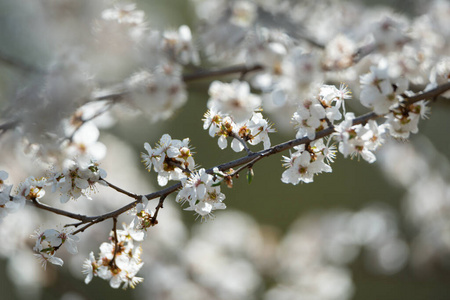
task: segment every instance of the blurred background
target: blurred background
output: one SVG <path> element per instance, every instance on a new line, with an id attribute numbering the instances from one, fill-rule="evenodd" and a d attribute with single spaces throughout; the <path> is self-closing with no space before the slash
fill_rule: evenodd
<path id="1" fill-rule="evenodd" d="M 450 136 L 446 133 L 450 113 L 448 103 L 439 100 L 432 105 L 430 118 L 420 123 L 419 132 L 406 141 L 388 140 L 377 154 L 377 162 L 371 164 L 359 159 L 345 159 L 339 154 L 332 165 L 333 173 L 316 176 L 312 184 L 285 185 L 280 180 L 283 169 L 280 155 L 263 160 L 254 166 L 255 177 L 250 186 L 243 176 L 235 181 L 232 189 L 222 188 L 226 196 L 226 211 L 216 211 L 214 220 L 202 223 L 191 213 L 181 209 L 172 196 L 161 212 L 158 226 L 151 228 L 142 246 L 144 266 L 138 275 L 145 278 L 134 290 L 113 290 L 106 281 L 96 278 L 86 286 L 80 267 L 90 251 L 98 252 L 98 246 L 109 237 L 110 223 L 92 227 L 81 235 L 78 255 L 62 254 L 66 265 L 60 267 L 49 265 L 44 272 L 32 253 L 33 240 L 28 238 L 39 225 L 45 228 L 67 224 L 67 220 L 27 207 L 24 212 L 10 215 L 0 224 L 0 285 L 3 299 L 119 299 L 125 297 L 132 299 L 374 299 L 450 299 Z M 55 0 L 27 1 L 0 0 L 0 90 L 0 107 L 3 111 L 24 86 L 39 84 L 39 72 L 27 71 L 7 62 L 15 60 L 38 69 L 46 69 L 58 50 L 78 46 L 84 51 L 95 49 L 87 55 L 98 80 L 103 85 L 118 83 L 137 70 L 126 44 L 116 44 L 114 50 L 106 53 L 92 42 L 96 20 L 112 2 Z M 108 153 L 101 165 L 108 173 L 109 181 L 135 193 L 149 193 L 158 189 L 155 174 L 146 172 L 139 155 L 145 142 L 154 145 L 165 132 L 175 139 L 189 137 L 194 148 L 196 163 L 208 168 L 242 156 L 230 149 L 219 150 L 216 139 L 210 138 L 202 128 L 202 120 L 208 98 L 207 90 L 212 79 L 193 81 L 187 85 L 188 101 L 167 121 L 154 123 L 144 115 L 122 116 L 112 126 L 101 131 L 100 141 L 108 147 Z M 194 2 L 184 0 L 148 1 L 136 1 L 138 9 L 144 11 L 150 28 L 175 29 L 184 24 L 191 27 L 195 40 L 197 21 Z M 111 210 L 127 203 L 128 199 L 100 187 L 92 202 L 81 198 L 63 208 L 98 213 Z M 17 183 L 32 172 L 1 136 L 0 169 L 10 172 L 10 183 Z M 364 1 L 367 6 L 390 5 L 392 10 L 410 18 L 421 15 L 426 1 Z M 273 145 L 292 139 L 295 134 L 274 122 L 277 133 L 270 137 Z M 346 110 L 361 113 L 366 111 L 354 99 L 349 102 Z M 220 77 L 225 82 L 237 76 Z M 124 216 L 122 222 L 129 222 L 131 216 Z M 52 205 L 59 206 L 56 199 Z"/>

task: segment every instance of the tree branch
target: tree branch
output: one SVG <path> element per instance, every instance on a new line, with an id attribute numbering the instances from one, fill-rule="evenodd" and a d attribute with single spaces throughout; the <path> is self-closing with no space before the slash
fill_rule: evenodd
<path id="1" fill-rule="evenodd" d="M 102 181 L 106 183 L 107 185 L 120 193 L 124 194 L 128 196 L 137 200 L 138 200 L 142 197 L 141 196 L 127 191 L 119 187 L 112 184 L 104 179 L 99 179 Z"/>
<path id="2" fill-rule="evenodd" d="M 257 152 L 253 152 L 244 157 L 228 162 L 206 170 L 206 173 L 213 174 L 215 168 L 221 171 L 225 171 L 240 166 L 244 166 L 233 173 L 234 175 L 264 158 L 293 148 L 298 145 L 310 143 L 315 140 L 328 136 L 335 132 L 334 125 L 317 132 L 314 139 L 310 139 L 306 137 L 295 139 L 279 144 L 267 149 Z M 104 180 L 103 181 L 110 187 L 117 191 L 137 200 L 111 212 L 96 216 L 87 216 L 76 214 L 48 206 L 41 203 L 37 200 L 33 199 L 32 203 L 37 207 L 57 214 L 66 216 L 75 219 L 82 221 L 71 226 L 77 226 L 87 224 L 73 233 L 76 234 L 83 231 L 94 224 L 98 223 L 110 218 L 116 218 L 121 214 L 135 207 L 137 204 L 142 202 L 142 196 L 128 192 Z M 426 92 L 422 93 L 406 98 L 400 105 L 410 105 L 418 101 L 435 98 L 450 89 L 450 81 Z M 181 181 L 171 186 L 156 192 L 144 196 L 149 200 L 160 198 L 154 217 L 155 221 L 157 213 L 162 206 L 165 199 L 168 195 L 174 192 L 182 187 Z M 353 120 L 353 125 L 364 124 L 372 119 L 376 119 L 383 116 L 371 112 L 358 117 Z"/>
<path id="3" fill-rule="evenodd" d="M 248 66 L 241 64 L 243 65 L 237 65 L 224 68 L 215 70 L 209 70 L 201 71 L 190 74 L 183 75 L 183 81 L 187 83 L 193 81 L 212 77 L 223 76 L 234 74 L 240 74 L 238 73 L 246 74 L 250 72 L 262 71 L 264 67 L 260 65 L 256 65 L 251 67 L 246 67 Z"/>
<path id="4" fill-rule="evenodd" d="M 78 220 L 82 222 L 81 224 L 85 222 L 89 219 L 88 217 L 84 215 L 76 214 L 63 210 L 52 207 L 47 205 L 40 202 L 36 199 L 32 199 L 31 202 L 26 202 L 30 203 L 38 208 L 60 215 L 61 215 Z"/>
<path id="5" fill-rule="evenodd" d="M 3 63 L 18 69 L 25 72 L 28 72 L 40 74 L 46 74 L 46 72 L 34 66 L 9 55 L 6 54 L 0 51 L 0 59 Z"/>

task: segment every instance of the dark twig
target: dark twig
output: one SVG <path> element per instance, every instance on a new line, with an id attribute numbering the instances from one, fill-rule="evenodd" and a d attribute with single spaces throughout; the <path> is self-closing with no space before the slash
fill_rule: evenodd
<path id="1" fill-rule="evenodd" d="M 239 166 L 244 166 L 233 172 L 236 174 L 246 168 L 251 166 L 255 163 L 263 158 L 291 149 L 296 146 L 310 143 L 315 140 L 328 136 L 335 132 L 334 125 L 317 132 L 314 139 L 310 139 L 306 137 L 295 139 L 279 144 L 267 149 L 258 152 L 254 152 L 246 156 L 217 166 L 206 170 L 206 173 L 213 174 L 215 168 L 221 171 L 226 171 Z M 135 207 L 137 204 L 142 202 L 142 196 L 128 192 L 104 180 L 109 186 L 117 191 L 135 199 L 136 200 L 114 211 L 101 215 L 89 217 L 61 210 L 45 205 L 34 199 L 31 203 L 37 207 L 57 214 L 66 216 L 81 221 L 72 225 L 76 227 L 82 224 L 87 224 L 73 233 L 75 234 L 83 231 L 94 224 L 98 223 L 110 218 L 116 218 L 121 214 Z M 400 105 L 410 105 L 422 100 L 433 99 L 450 89 L 450 81 L 426 92 L 405 98 L 405 101 Z M 181 182 L 178 183 L 159 191 L 145 195 L 148 200 L 160 198 L 155 215 L 163 207 L 163 203 L 166 197 L 182 187 Z M 364 124 L 372 119 L 376 119 L 383 116 L 370 112 L 354 119 L 352 125 Z M 156 221 L 156 215 L 152 220 Z"/>
<path id="2" fill-rule="evenodd" d="M 254 65 L 256 66 L 249 67 L 245 65 L 238 65 L 215 70 L 210 70 L 197 72 L 190 74 L 183 75 L 183 81 L 187 83 L 192 81 L 197 80 L 213 77 L 229 75 L 234 74 L 246 74 L 252 72 L 260 71 L 264 69 L 264 67 L 259 65 Z"/>
<path id="3" fill-rule="evenodd" d="M 28 72 L 40 74 L 46 74 L 46 72 L 45 71 L 25 62 L 6 54 L 2 52 L 0 52 L 0 59 L 3 63 L 18 69 L 25 72 Z"/>
<path id="4" fill-rule="evenodd" d="M 127 191 L 121 188 L 116 186 L 113 184 L 109 182 L 104 179 L 99 179 L 101 180 L 105 183 L 110 187 L 119 192 L 137 200 L 138 200 L 142 197 L 138 195 Z"/>
<path id="5" fill-rule="evenodd" d="M 230 137 L 234 138 L 240 142 L 243 146 L 248 155 L 252 154 L 253 153 L 249 148 L 246 141 L 242 139 L 239 135 L 234 133 L 233 131 L 230 135 Z"/>
<path id="6" fill-rule="evenodd" d="M 196 71 L 191 74 L 186 74 L 182 76 L 183 81 L 187 83 L 198 80 L 210 78 L 235 74 L 247 74 L 251 72 L 261 71 L 265 67 L 258 65 L 250 67 L 242 64 L 215 70 L 206 70 Z M 126 87 L 122 84 L 118 84 L 118 85 L 108 88 L 103 89 L 99 91 L 94 92 L 92 96 L 92 101 L 108 100 L 119 101 L 128 94 Z"/>
<path id="7" fill-rule="evenodd" d="M 117 217 L 113 217 L 113 225 L 114 243 L 114 252 L 112 260 L 111 259 L 110 264 L 113 269 L 116 268 L 115 258 L 116 258 L 117 253 L 119 250 L 118 240 L 117 233 Z"/>
<path id="8" fill-rule="evenodd" d="M 84 223 L 88 220 L 88 217 L 84 215 L 76 214 L 63 210 L 52 207 L 42 203 L 38 200 L 34 198 L 31 201 L 26 203 L 31 203 L 38 208 L 49 211 L 56 214 L 79 220 Z"/>
<path id="9" fill-rule="evenodd" d="M 15 120 L 13 121 L 7 122 L 0 125 L 0 136 L 7 131 L 16 127 L 19 123 L 19 121 Z"/>
<path id="10" fill-rule="evenodd" d="M 153 226 L 157 224 L 158 224 L 157 217 L 160 209 L 163 208 L 163 204 L 167 196 L 168 195 L 163 195 L 165 196 L 161 196 L 158 204 L 155 209 L 155 212 L 151 220 L 151 225 Z"/>

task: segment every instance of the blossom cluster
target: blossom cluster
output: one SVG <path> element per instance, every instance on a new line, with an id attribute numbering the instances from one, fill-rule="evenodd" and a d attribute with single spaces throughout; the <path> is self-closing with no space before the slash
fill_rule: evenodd
<path id="1" fill-rule="evenodd" d="M 161 186 L 166 186 L 169 180 L 180 180 L 187 177 L 195 168 L 195 162 L 193 157 L 193 153 L 189 145 L 189 137 L 181 141 L 181 140 L 172 139 L 170 135 L 164 134 L 161 138 L 157 146 L 153 148 L 147 143 L 143 144 L 147 153 L 141 153 L 142 160 L 148 171 L 151 171 L 153 165 L 154 171 L 158 173 L 158 184 Z"/>
<path id="2" fill-rule="evenodd" d="M 18 211 L 24 207 L 27 200 L 38 200 L 42 198 L 45 194 L 44 187 L 48 185 L 47 178 L 42 178 L 38 179 L 32 176 L 29 177 L 19 184 L 15 191 L 15 195 L 11 195 L 13 185 L 6 185 L 5 182 L 9 175 L 6 171 L 0 170 L 0 222 L 10 213 L 14 213 Z"/>
<path id="3" fill-rule="evenodd" d="M 59 191 L 61 195 L 60 198 L 60 203 L 65 203 L 72 199 L 72 200 L 76 200 L 82 195 L 91 200 L 89 193 L 96 190 L 95 183 L 106 185 L 102 179 L 106 178 L 106 171 L 100 168 L 97 163 L 92 163 L 84 167 L 72 161 L 68 161 L 62 172 L 56 172 L 47 180 L 52 186 L 52 192 Z"/>
<path id="4" fill-rule="evenodd" d="M 263 141 L 264 149 L 269 148 L 271 144 L 268 133 L 274 132 L 272 126 L 257 110 L 261 104 L 261 99 L 257 95 L 250 93 L 250 88 L 247 82 L 233 81 L 231 84 L 215 81 L 210 85 L 209 92 L 210 98 L 207 105 L 209 109 L 205 114 L 203 120 L 204 122 L 203 129 L 208 130 L 211 137 L 218 136 L 218 144 L 221 149 L 227 148 L 227 138 L 232 136 L 231 148 L 238 153 L 246 147 L 246 141 L 253 146 Z"/>
<path id="5" fill-rule="evenodd" d="M 287 168 L 282 175 L 281 181 L 285 183 L 290 183 L 295 185 L 301 182 L 309 183 L 313 181 L 313 175 L 324 172 L 328 173 L 333 171 L 329 163 L 332 162 L 335 156 L 335 147 L 329 147 L 324 144 L 323 139 L 319 139 L 306 146 L 302 145 L 293 148 L 297 151 L 290 153 L 290 157 L 283 156 L 283 165 Z"/>
<path id="6" fill-rule="evenodd" d="M 128 44 L 126 50 L 134 60 L 130 62 L 140 68 L 125 80 L 124 88 L 128 94 L 123 102 L 143 112 L 154 122 L 166 119 L 172 115 L 174 111 L 182 106 L 187 100 L 186 88 L 182 78 L 183 67 L 187 65 L 196 65 L 200 63 L 198 51 L 193 41 L 191 30 L 187 25 L 182 25 L 176 30 L 158 30 L 150 26 L 144 11 L 138 9 L 135 3 L 118 3 L 113 6 L 104 10 L 98 23 L 96 33 L 99 39 L 118 40 Z M 110 49 L 104 50 L 111 53 Z M 116 58 L 115 54 L 111 54 Z"/>
<path id="7" fill-rule="evenodd" d="M 396 107 L 402 98 L 402 95 L 408 87 L 408 80 L 403 77 L 398 77 L 395 81 L 389 78 L 387 66 L 378 66 L 380 67 L 371 66 L 370 72 L 360 77 L 361 89 L 360 98 L 361 104 L 372 109 L 375 113 L 380 115 L 388 113 L 390 109 Z"/>
<path id="8" fill-rule="evenodd" d="M 134 288 L 139 283 L 143 281 L 143 278 L 135 276 L 144 264 L 140 258 L 142 251 L 141 247 L 135 245 L 134 241 L 142 241 L 142 237 L 139 233 L 135 235 L 134 228 L 124 225 L 124 229 L 111 232 L 110 242 L 105 242 L 100 245 L 100 252 L 97 260 L 91 251 L 89 257 L 83 264 L 83 273 L 86 274 L 85 283 L 87 284 L 96 276 L 109 281 L 111 288 L 118 288 L 122 285 L 123 290 L 129 287 Z"/>
<path id="9" fill-rule="evenodd" d="M 16 212 L 17 210 L 21 208 L 25 205 L 26 197 L 31 191 L 31 186 L 26 183 L 22 185 L 22 192 L 15 196 L 10 196 L 13 185 L 9 185 L 5 184 L 5 180 L 7 179 L 9 175 L 6 171 L 0 170 L 0 222 L 10 213 Z M 44 194 L 37 188 L 33 190 L 38 198 Z"/>
<path id="10" fill-rule="evenodd" d="M 194 212 L 203 218 L 210 215 L 213 210 L 227 208 L 223 202 L 225 195 L 220 192 L 220 184 L 222 180 L 226 175 L 216 170 L 214 175 L 206 173 L 205 169 L 195 170 L 195 164 L 192 152 L 189 145 L 189 139 L 180 140 L 172 139 L 169 134 L 164 134 L 161 138 L 157 146 L 153 148 L 147 143 L 143 144 L 148 153 L 141 153 L 142 160 L 149 172 L 153 168 L 154 171 L 158 173 L 158 185 L 165 186 L 169 180 L 181 181 L 182 187 L 177 196 L 177 202 L 183 204 L 188 202 L 190 206 L 185 209 Z M 151 215 L 148 211 L 144 210 L 148 202 L 145 198 L 142 208 L 140 205 L 134 223 L 137 229 L 146 229 L 152 225 L 149 219 Z"/>
<path id="11" fill-rule="evenodd" d="M 345 109 L 344 101 L 351 98 L 351 94 L 347 86 L 341 84 L 339 89 L 332 85 L 323 85 L 320 89 L 318 96 L 311 94 L 310 97 L 302 99 L 292 117 L 293 122 L 297 128 L 296 138 L 301 138 L 305 136 L 312 140 L 315 139 L 316 132 L 324 129 L 334 124 L 334 122 L 341 119 L 342 115 L 339 110 L 341 107 Z"/>
<path id="12" fill-rule="evenodd" d="M 51 186 L 53 192 L 59 191 L 61 203 L 65 203 L 72 199 L 76 199 L 83 195 L 90 199 L 88 193 L 95 188 L 95 184 L 106 177 L 106 172 L 98 167 L 98 164 L 92 163 L 83 168 L 73 161 L 67 161 L 67 167 L 61 172 L 56 172 L 47 177 L 43 177 L 38 179 L 32 176 L 27 178 L 16 187 L 15 195 L 11 195 L 12 185 L 7 185 L 3 182 L 8 178 L 8 174 L 4 171 L 0 171 L 0 222 L 10 213 L 16 212 L 24 207 L 27 201 L 31 201 L 34 203 L 45 196 L 45 186 Z M 36 253 L 35 255 L 41 262 L 45 270 L 47 262 L 57 265 L 62 266 L 64 261 L 60 258 L 55 256 L 57 250 L 64 244 L 71 254 L 77 254 L 77 248 L 75 243 L 80 239 L 70 233 L 73 231 L 65 229 L 62 230 L 48 229 L 42 232 L 38 229 L 34 235 L 36 242 L 33 248 Z"/>
<path id="13" fill-rule="evenodd" d="M 43 268 L 46 269 L 47 262 L 57 265 L 62 266 L 64 261 L 60 258 L 55 256 L 57 250 L 64 244 L 69 253 L 74 254 L 78 253 L 76 242 L 79 242 L 79 237 L 71 234 L 72 231 L 65 228 L 61 231 L 54 229 L 48 229 L 41 233 L 38 229 L 34 236 L 36 240 L 35 246 L 33 248 L 34 251 L 38 253 L 34 255 L 41 261 Z"/>
<path id="14" fill-rule="evenodd" d="M 317 132 L 332 126 L 334 131 L 328 141 L 327 146 L 333 140 L 339 143 L 338 150 L 346 157 L 360 156 L 369 163 L 375 162 L 376 158 L 373 152 L 382 144 L 388 134 L 396 138 L 408 138 L 411 133 L 417 133 L 419 117 L 425 118 L 428 111 L 425 100 L 412 104 L 405 104 L 403 99 L 414 93 L 406 91 L 406 87 L 399 87 L 400 81 L 406 84 L 404 80 L 400 80 L 393 84 L 387 76 L 387 68 L 382 69 L 372 66 L 371 72 L 361 76 L 361 104 L 372 108 L 375 113 L 385 117 L 385 123 L 379 124 L 374 120 L 368 120 L 366 124 L 354 124 L 355 116 L 352 112 L 345 113 L 344 100 L 351 98 L 349 89 L 342 84 L 338 90 L 335 86 L 325 85 L 321 86 L 318 96 L 312 96 L 302 101 L 292 118 L 297 128 L 296 138 L 306 137 L 310 140 L 314 140 Z M 306 183 L 313 181 L 313 175 L 322 172 L 331 172 L 331 167 L 323 162 L 327 155 L 316 156 L 316 152 L 321 153 L 325 152 L 334 157 L 334 153 L 330 149 L 335 146 L 328 147 L 319 139 L 305 147 L 304 145 L 294 147 L 297 151 L 289 157 L 284 157 L 284 166 L 288 168 L 282 175 L 282 182 L 296 184 L 302 181 Z M 335 123 L 342 118 L 340 107 L 344 108 L 345 118 L 339 123 Z M 312 151 L 316 146 L 315 142 L 320 144 L 318 150 Z"/>
<path id="15" fill-rule="evenodd" d="M 369 120 L 367 124 L 363 126 L 361 124 L 353 125 L 354 114 L 349 112 L 345 116 L 345 120 L 336 127 L 336 132 L 334 136 L 339 142 L 338 150 L 346 157 L 350 155 L 352 157 L 360 155 L 363 159 L 370 163 L 375 162 L 376 158 L 372 151 L 376 150 L 383 142 L 383 136 L 385 132 L 385 124 L 378 126 L 375 120 Z"/>
<path id="16" fill-rule="evenodd" d="M 103 169 L 99 168 L 98 164 L 94 163 L 82 167 L 73 161 L 66 161 L 67 166 L 60 172 L 55 172 L 49 176 L 38 178 L 31 176 L 27 178 L 18 185 L 15 191 L 15 195 L 10 194 L 14 185 L 8 185 L 4 183 L 8 177 L 8 173 L 4 171 L 0 171 L 0 222 L 9 213 L 13 213 L 24 207 L 26 202 L 40 200 L 45 194 L 45 187 L 50 186 L 53 193 L 57 191 L 60 193 L 60 202 L 65 203 L 72 199 L 76 200 L 82 195 L 91 200 L 89 193 L 95 189 L 95 183 L 105 184 L 101 179 L 106 178 L 106 173 Z"/>
<path id="17" fill-rule="evenodd" d="M 179 203 L 183 204 L 187 202 L 189 206 L 184 210 L 193 211 L 200 216 L 202 220 L 212 215 L 212 210 L 225 209 L 226 205 L 222 202 L 225 200 L 225 195 L 220 192 L 220 183 L 225 174 L 216 169 L 214 171 L 214 175 L 208 174 L 203 168 L 192 174 L 187 180 L 182 180 L 183 187 L 177 195 L 176 200 Z"/>

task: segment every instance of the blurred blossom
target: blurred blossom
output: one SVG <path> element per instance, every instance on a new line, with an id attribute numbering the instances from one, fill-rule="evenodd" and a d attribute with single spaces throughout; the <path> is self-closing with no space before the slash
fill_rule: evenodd
<path id="1" fill-rule="evenodd" d="M 409 247 L 404 241 L 396 239 L 390 239 L 379 245 L 375 248 L 374 247 L 370 248 L 367 257 L 366 262 L 369 267 L 373 270 L 385 274 L 392 274 L 396 273 L 405 267 L 408 260 L 409 252 Z"/>
<path id="2" fill-rule="evenodd" d="M 431 271 L 436 262 L 444 263 L 450 253 L 450 221 L 448 217 L 450 213 L 450 184 L 447 180 L 450 168 L 450 162 L 435 149 L 427 139 L 421 137 L 418 142 L 419 148 L 411 144 L 389 143 L 382 151 L 382 168 L 393 181 L 406 189 L 403 204 L 403 210 L 409 225 L 413 233 L 413 238 L 411 246 L 411 257 L 413 266 L 421 270 Z M 392 253 L 402 251 L 400 247 L 390 247 Z"/>
<path id="3" fill-rule="evenodd" d="M 36 262 L 35 258 L 31 256 L 29 251 L 25 250 L 19 250 L 14 252 L 14 254 L 9 256 L 7 267 L 8 274 L 10 279 L 16 287 L 20 297 L 24 299 L 40 296 L 42 287 L 47 284 L 47 276 L 45 276 L 45 272 Z"/>
<path id="4" fill-rule="evenodd" d="M 331 266 L 318 266 L 315 268 L 308 268 L 306 273 L 301 277 L 295 278 L 294 277 L 290 283 L 284 283 L 269 290 L 264 297 L 265 300 L 291 300 L 298 299 L 313 300 L 317 299 L 330 300 L 340 300 L 351 299 L 353 292 L 353 284 L 349 272 L 344 269 Z"/>
<path id="5" fill-rule="evenodd" d="M 210 97 L 207 104 L 208 108 L 215 111 L 221 111 L 219 112 L 230 114 L 236 122 L 242 122 L 248 119 L 252 116 L 252 113 L 260 107 L 261 103 L 260 97 L 252 93 L 251 93 L 249 84 L 244 81 L 233 80 L 230 84 L 217 81 L 211 83 L 208 93 Z"/>
<path id="6" fill-rule="evenodd" d="M 102 160 L 105 156 L 107 151 L 106 146 L 102 143 L 98 141 L 100 134 L 99 129 L 91 122 L 86 122 L 73 134 L 72 139 L 65 151 L 67 151 L 67 156 L 70 157 L 76 158 L 79 163 L 83 165 L 87 165 L 92 161 L 98 161 Z"/>
<path id="7" fill-rule="evenodd" d="M 134 74 L 126 81 L 126 85 L 130 92 L 130 97 L 129 101 L 132 106 L 147 114 L 153 122 L 168 119 L 176 109 L 180 108 L 187 101 L 187 95 L 184 82 L 181 77 L 181 68 L 177 64 L 167 64 L 158 66 L 153 72 L 145 71 L 141 71 Z"/>
<path id="8" fill-rule="evenodd" d="M 259 251 L 265 247 L 257 225 L 249 216 L 235 212 L 227 212 L 219 215 L 213 220 L 197 226 L 193 230 L 191 238 L 184 241 L 183 245 L 172 247 L 164 247 L 158 242 L 163 236 L 149 234 L 146 244 L 154 249 L 152 257 L 147 257 L 152 261 L 142 268 L 146 278 L 152 281 L 147 287 L 145 293 L 154 297 L 165 295 L 170 299 L 189 299 L 193 295 L 202 299 L 255 299 L 255 294 L 262 284 L 262 279 L 256 264 L 261 257 Z M 179 286 L 185 293 L 181 293 L 178 289 L 173 289 L 173 284 Z M 170 222 L 166 223 L 170 228 Z"/>

